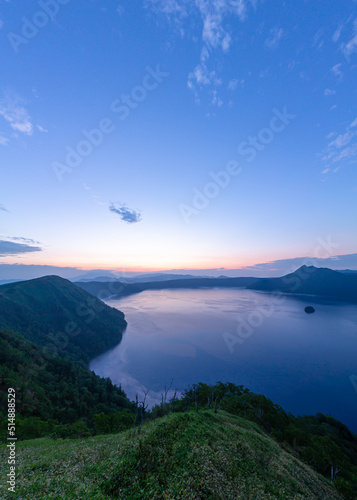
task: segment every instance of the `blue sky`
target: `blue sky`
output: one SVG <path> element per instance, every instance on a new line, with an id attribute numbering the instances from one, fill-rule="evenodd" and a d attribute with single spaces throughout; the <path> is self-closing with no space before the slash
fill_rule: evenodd
<path id="1" fill-rule="evenodd" d="M 0 7 L 1 78 L 0 83 L 0 144 L 1 166 L 0 213 L 0 263 L 42 265 L 125 271 L 169 269 L 237 269 L 262 263 L 305 256 L 329 257 L 357 253 L 355 231 L 357 200 L 356 160 L 357 156 L 357 3 L 353 1 L 280 2 L 251 0 L 150 0 L 133 2 L 53 0 L 34 2 L 7 0 Z M 319 252 L 321 239 L 335 242 L 327 252 Z"/>

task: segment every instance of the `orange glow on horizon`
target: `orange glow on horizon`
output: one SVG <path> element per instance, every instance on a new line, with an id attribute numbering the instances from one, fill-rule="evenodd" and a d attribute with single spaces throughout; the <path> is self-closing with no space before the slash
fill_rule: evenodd
<path id="1" fill-rule="evenodd" d="M 12 264 L 42 266 L 50 266 L 62 268 L 74 268 L 80 271 L 90 271 L 98 269 L 105 271 L 113 271 L 119 273 L 147 273 L 168 271 L 173 270 L 178 271 L 182 270 L 187 271 L 191 270 L 202 271 L 210 269 L 215 270 L 228 270 L 241 269 L 253 266 L 258 263 L 263 261 L 258 259 L 254 261 L 236 262 L 231 261 L 224 264 L 222 259 L 218 262 L 219 259 L 207 259 L 205 264 L 195 262 L 179 263 L 171 262 L 161 266 L 153 265 L 127 265 L 119 266 L 118 263 L 111 265 L 106 262 L 88 262 L 84 263 L 77 260 L 67 260 L 46 258 L 38 259 L 28 258 L 23 258 L 19 261 L 17 257 L 1 259 L 0 264 Z"/>

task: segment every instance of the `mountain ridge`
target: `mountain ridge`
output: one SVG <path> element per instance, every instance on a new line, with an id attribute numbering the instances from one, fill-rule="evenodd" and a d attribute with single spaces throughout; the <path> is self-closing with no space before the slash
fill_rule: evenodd
<path id="1" fill-rule="evenodd" d="M 86 364 L 94 357 L 119 343 L 127 324 L 124 318 L 124 314 L 116 309 L 108 306 L 84 290 L 65 279 L 57 276 L 47 276 L 0 286 L 0 328 L 19 332 L 29 340 L 43 347 L 45 346 L 61 355 L 66 356 Z"/>
<path id="2" fill-rule="evenodd" d="M 270 292 L 277 291 L 283 293 L 310 295 L 350 302 L 357 302 L 357 275 L 353 274 L 346 274 L 326 268 L 320 268 L 304 265 L 295 271 L 279 278 L 263 278 L 258 280 L 247 287 L 249 290 L 257 290 Z"/>

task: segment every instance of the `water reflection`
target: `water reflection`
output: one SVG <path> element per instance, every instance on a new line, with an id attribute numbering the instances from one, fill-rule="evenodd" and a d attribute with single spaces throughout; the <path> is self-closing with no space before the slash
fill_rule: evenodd
<path id="1" fill-rule="evenodd" d="M 91 368 L 99 375 L 110 378 L 116 383 L 120 383 L 131 399 L 148 389 L 150 404 L 159 402 L 164 385 L 174 378 L 173 389 L 182 390 L 190 384 L 200 381 L 210 383 L 229 381 L 245 385 L 254 391 L 263 393 L 295 414 L 314 413 L 318 411 L 331 414 L 356 430 L 355 417 L 357 406 L 357 395 L 350 381 L 351 374 L 357 373 L 356 349 L 357 333 L 357 308 L 352 305 L 295 297 L 286 297 L 268 310 L 272 300 L 270 294 L 236 289 L 203 289 L 197 290 L 177 290 L 147 291 L 121 299 L 106 302 L 124 312 L 129 325 L 121 343 L 115 348 L 92 361 Z M 226 334 L 237 337 L 248 320 L 262 310 L 269 311 L 246 336 L 229 348 Z M 314 304 L 316 314 L 308 315 L 304 312 L 305 305 Z"/>

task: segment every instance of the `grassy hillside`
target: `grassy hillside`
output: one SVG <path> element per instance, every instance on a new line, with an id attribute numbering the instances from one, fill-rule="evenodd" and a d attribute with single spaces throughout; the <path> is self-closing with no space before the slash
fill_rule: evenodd
<path id="1" fill-rule="evenodd" d="M 19 332 L 29 340 L 41 346 L 45 346 L 59 354 L 81 362 L 86 365 L 89 360 L 120 342 L 126 323 L 123 313 L 110 307 L 69 281 L 55 276 L 48 276 L 42 278 L 0 286 L 0 328 Z"/>
<path id="2" fill-rule="evenodd" d="M 97 500 L 115 498 L 125 500 L 200 499 L 223 500 L 254 499 L 337 500 L 342 498 L 328 481 L 280 447 L 256 424 L 223 412 L 216 414 L 212 411 L 192 412 L 181 414 L 172 414 L 144 425 L 139 431 L 130 430 L 119 434 L 78 440 L 55 441 L 48 439 L 43 439 L 18 443 L 17 484 L 17 498 L 32 500 L 65 499 L 80 499 Z M 4 451 L 2 447 L 0 467 L 4 467 Z"/>

